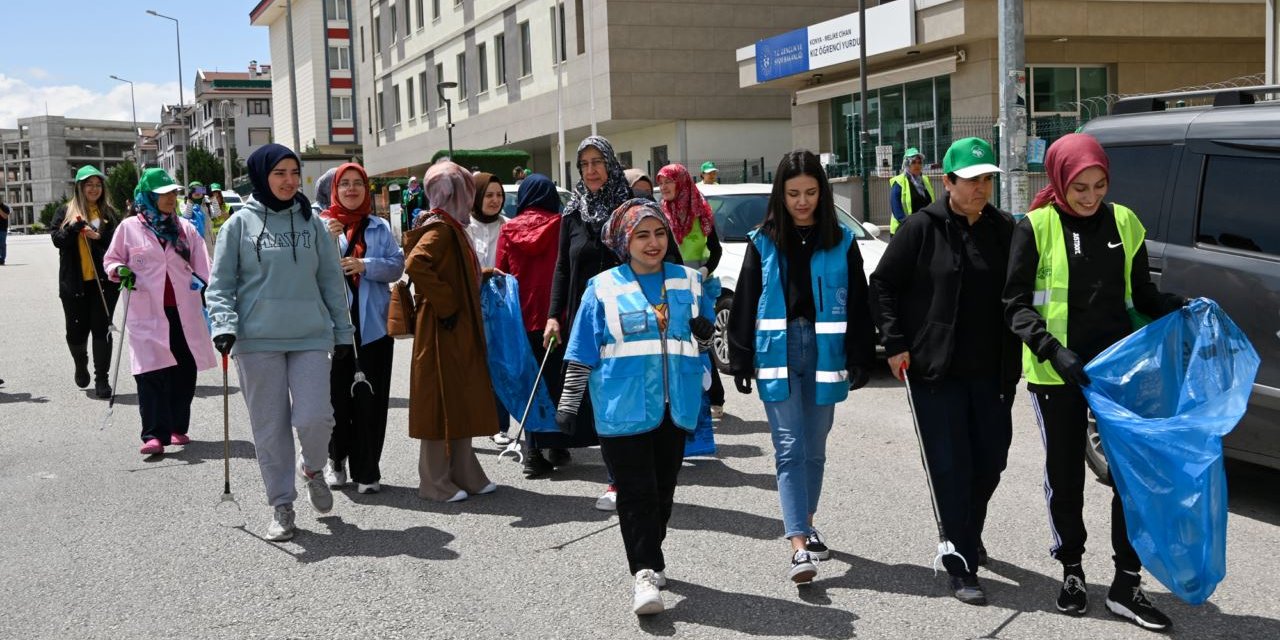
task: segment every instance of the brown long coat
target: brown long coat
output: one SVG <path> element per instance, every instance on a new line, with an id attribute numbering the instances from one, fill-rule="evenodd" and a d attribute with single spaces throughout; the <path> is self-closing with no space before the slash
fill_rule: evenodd
<path id="1" fill-rule="evenodd" d="M 410 437 L 422 440 L 451 440 L 492 435 L 497 429 L 496 405 L 489 372 L 481 313 L 477 268 L 465 232 L 449 220 L 438 219 L 406 233 L 406 272 L 412 282 L 418 309 L 412 354 L 409 417 Z M 444 330 L 439 321 L 455 314 L 458 322 L 451 330 Z"/>

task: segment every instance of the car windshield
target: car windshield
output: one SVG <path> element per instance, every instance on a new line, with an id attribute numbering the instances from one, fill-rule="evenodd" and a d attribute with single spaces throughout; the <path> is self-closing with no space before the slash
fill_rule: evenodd
<path id="1" fill-rule="evenodd" d="M 505 200 L 502 215 L 508 218 L 512 218 L 516 216 L 517 192 L 511 191 L 505 192 Z M 560 198 L 562 206 L 567 204 L 571 198 L 571 194 L 566 191 L 559 190 L 558 194 Z"/>
<path id="2" fill-rule="evenodd" d="M 767 209 L 769 194 L 717 194 L 705 196 L 715 215 L 717 234 L 722 242 L 746 242 L 748 232 L 760 225 L 764 218 Z M 837 216 L 842 225 L 849 229 L 856 239 L 868 239 L 869 235 L 865 230 L 848 212 L 837 206 Z"/>

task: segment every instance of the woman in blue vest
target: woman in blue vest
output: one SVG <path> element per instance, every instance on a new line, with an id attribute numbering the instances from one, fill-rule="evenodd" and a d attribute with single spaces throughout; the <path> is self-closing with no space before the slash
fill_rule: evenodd
<path id="1" fill-rule="evenodd" d="M 585 389 L 589 388 L 601 453 L 613 473 L 620 527 L 634 584 L 633 612 L 642 616 L 663 611 L 659 589 L 666 583 L 662 549 L 687 436 L 695 430 L 701 405 L 703 370 L 700 354 L 709 348 L 714 329 L 714 298 L 702 295 L 702 276 L 695 270 L 665 262 L 671 231 L 662 210 L 649 199 L 626 200 L 612 215 L 602 231 L 602 239 L 623 263 L 590 279 L 573 322 L 565 358 L 567 369 L 556 421 L 564 425 L 576 419 Z"/>
<path id="2" fill-rule="evenodd" d="M 1023 369 L 1046 451 L 1045 492 L 1053 537 L 1051 553 L 1063 566 L 1064 580 L 1055 606 L 1072 617 L 1087 613 L 1088 593 L 1081 564 L 1086 536 L 1083 522 L 1087 404 L 1079 387 L 1090 384 L 1084 365 L 1136 327 L 1133 311 L 1155 318 L 1180 308 L 1186 301 L 1179 296 L 1161 293 L 1150 279 L 1144 227 L 1134 212 L 1123 205 L 1103 201 L 1108 191 L 1108 158 L 1098 141 L 1085 134 L 1068 134 L 1052 144 L 1044 161 L 1050 184 L 1037 195 L 1027 216 L 1016 227 L 1011 242 L 1009 270 L 1004 295 L 1007 323 L 1023 342 Z M 1113 489 L 1111 509 L 1111 538 L 1115 575 L 1106 600 L 1106 609 L 1146 629 L 1165 630 L 1172 624 L 1168 617 L 1155 608 L 1140 586 L 1141 561 L 1128 539 L 1121 497 Z"/>
<path id="3" fill-rule="evenodd" d="M 728 330 L 730 365 L 738 391 L 749 395 L 755 378 L 771 428 L 785 537 L 792 543 L 790 579 L 798 584 L 810 582 L 817 574 L 816 561 L 830 558 L 830 551 L 812 523 L 822 489 L 826 441 L 833 422 L 834 405 L 867 383 L 874 356 L 875 336 L 868 304 L 868 290 L 861 253 L 849 230 L 838 224 L 830 185 L 817 157 L 806 149 L 786 153 L 778 167 L 766 215 L 760 227 L 751 232 L 732 305 Z"/>

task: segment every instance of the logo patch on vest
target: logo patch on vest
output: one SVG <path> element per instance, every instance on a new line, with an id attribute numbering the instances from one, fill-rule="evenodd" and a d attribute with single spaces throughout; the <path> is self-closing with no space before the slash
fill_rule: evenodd
<path id="1" fill-rule="evenodd" d="M 647 332 L 647 325 L 648 315 L 646 311 L 634 311 L 619 314 L 619 319 L 624 335 L 635 335 Z"/>

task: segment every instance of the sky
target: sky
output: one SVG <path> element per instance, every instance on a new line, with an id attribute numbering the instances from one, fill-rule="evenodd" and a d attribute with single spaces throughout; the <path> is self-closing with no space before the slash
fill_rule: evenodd
<path id="1" fill-rule="evenodd" d="M 177 104 L 179 96 L 174 22 L 146 14 L 148 8 L 181 21 L 183 91 L 187 102 L 191 103 L 196 70 L 246 71 L 249 61 L 270 64 L 268 28 L 249 25 L 249 14 L 257 0 L 36 0 L 4 2 L 4 29 L 0 33 L 0 128 L 15 128 L 18 117 L 49 115 L 129 121 L 132 117 L 129 85 L 109 78 L 113 74 L 133 82 L 139 122 L 157 122 L 162 104 Z"/>

